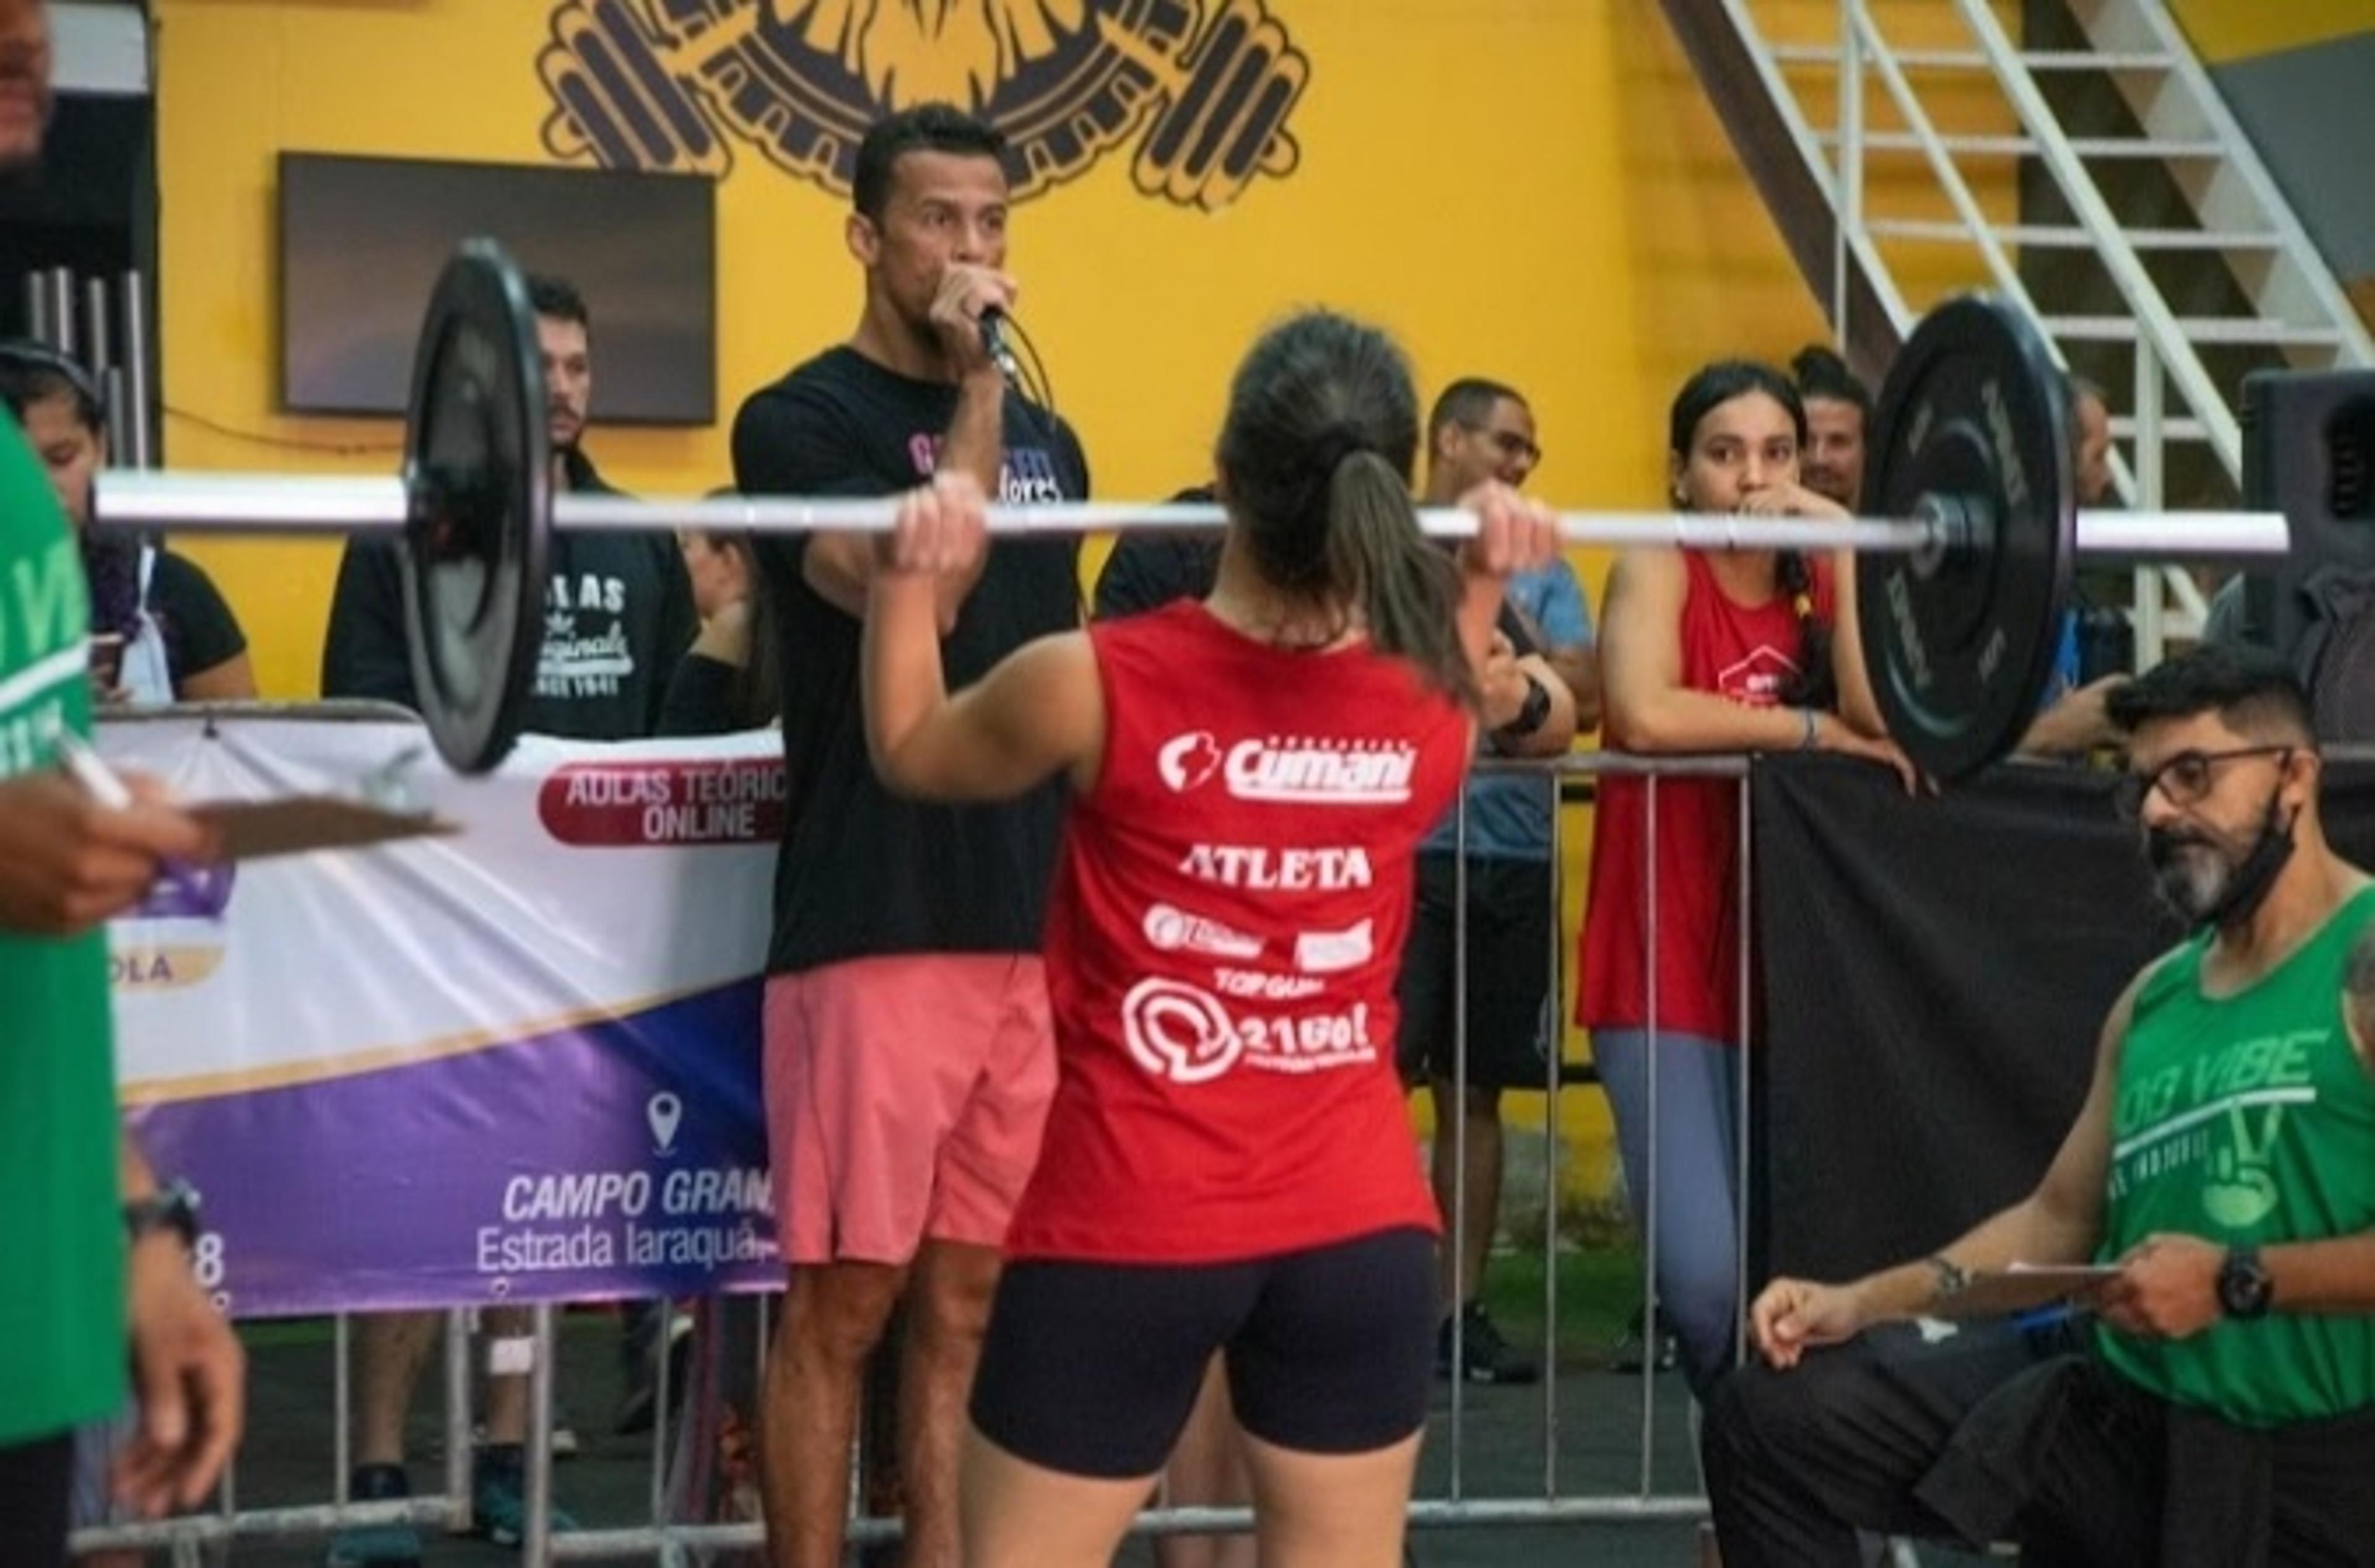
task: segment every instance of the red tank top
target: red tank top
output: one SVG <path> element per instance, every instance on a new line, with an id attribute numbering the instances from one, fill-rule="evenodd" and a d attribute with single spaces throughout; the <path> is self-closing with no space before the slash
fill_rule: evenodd
<path id="1" fill-rule="evenodd" d="M 1122 1262 L 1208 1263 L 1269 1256 L 1399 1226 L 1436 1227 L 1394 1063 L 1395 984 L 1412 905 L 1414 847 L 1451 804 L 1470 754 L 1469 719 L 1405 662 L 1356 646 L 1326 653 L 1282 651 L 1237 634 L 1195 601 L 1091 628 L 1108 721 L 1098 785 L 1073 806 L 1060 850 L 1045 946 L 1060 1074 L 1038 1164 L 1009 1232 L 1010 1255 Z"/>
<path id="2" fill-rule="evenodd" d="M 1666 777 L 1657 784 L 1658 925 L 1656 1021 L 1660 1030 L 1734 1042 L 1742 1037 L 1738 781 Z M 1646 964 L 1648 780 L 1610 773 L 1600 780 L 1587 912 L 1581 940 L 1577 1021 L 1588 1028 L 1646 1028 L 1651 1012 Z M 1754 607 L 1726 597 L 1702 555 L 1684 553 L 1688 579 L 1680 628 L 1683 685 L 1758 708 L 1778 705 L 1781 690 L 1798 671 L 1802 632 L 1793 605 L 1785 594 Z M 1814 561 L 1814 612 L 1825 625 L 1834 619 L 1833 590 L 1827 561 Z M 1612 720 L 1602 737 L 1609 749 L 1625 749 L 1622 727 Z"/>

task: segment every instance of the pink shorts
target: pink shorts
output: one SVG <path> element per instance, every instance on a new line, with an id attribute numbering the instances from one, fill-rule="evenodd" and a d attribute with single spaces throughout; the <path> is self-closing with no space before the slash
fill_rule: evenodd
<path id="1" fill-rule="evenodd" d="M 929 954 L 860 959 L 768 979 L 764 997 L 764 1091 L 779 1246 L 787 1264 L 853 1260 L 904 1265 L 924 1239 L 999 1247 L 1035 1161 L 1058 1073 L 1043 967 L 1038 955 Z"/>

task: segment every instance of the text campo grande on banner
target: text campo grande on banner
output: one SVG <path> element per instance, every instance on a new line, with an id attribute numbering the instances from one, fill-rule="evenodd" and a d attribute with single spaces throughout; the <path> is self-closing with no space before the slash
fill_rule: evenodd
<path id="1" fill-rule="evenodd" d="M 156 775 L 188 800 L 260 800 L 299 794 L 355 795 L 366 779 L 391 774 L 457 833 L 195 870 L 171 878 L 109 932 L 121 1092 L 153 1165 L 191 1180 L 203 1196 L 200 1277 L 227 1310 L 239 1316 L 683 1292 L 778 1281 L 759 1079 L 759 989 L 786 788 L 777 734 L 609 745 L 528 737 L 497 773 L 465 780 L 427 758 L 417 722 L 301 710 L 126 716 L 101 723 L 99 744 L 112 763 Z"/>

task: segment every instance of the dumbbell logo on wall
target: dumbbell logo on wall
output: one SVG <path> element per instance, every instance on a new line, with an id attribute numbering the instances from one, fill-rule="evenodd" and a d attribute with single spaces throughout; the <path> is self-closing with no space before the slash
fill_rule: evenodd
<path id="1" fill-rule="evenodd" d="M 1300 157 L 1286 124 L 1307 82 L 1310 65 L 1261 0 L 563 0 L 555 9 L 537 69 L 555 106 L 542 136 L 555 157 L 620 169 L 725 175 L 733 167 L 735 140 L 750 143 L 782 170 L 846 195 L 858 140 L 880 113 L 932 100 L 952 101 L 986 118 L 1006 134 L 1015 197 L 1027 198 L 1073 177 L 1136 135 L 1132 176 L 1141 193 L 1211 212 L 1230 204 L 1257 176 L 1285 177 Z"/>

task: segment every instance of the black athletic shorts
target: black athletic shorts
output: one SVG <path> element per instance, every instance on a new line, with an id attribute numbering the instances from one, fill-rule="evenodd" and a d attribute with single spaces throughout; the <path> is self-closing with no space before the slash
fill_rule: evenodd
<path id="1" fill-rule="evenodd" d="M 1067 1474 L 1117 1480 L 1151 1476 L 1162 1468 L 1188 1418 L 1211 1355 L 1222 1350 L 1237 1421 L 1257 1439 L 1295 1452 L 1351 1455 L 1386 1448 L 1417 1432 L 1425 1419 L 1438 1315 L 1436 1238 L 1407 1227 L 1264 1259 L 1210 1265 L 1128 1265 L 1046 1260 L 1010 1262 L 1000 1279 L 971 1399 L 971 1421 L 988 1440 L 1024 1461 Z"/>
<path id="2" fill-rule="evenodd" d="M 61 1568 L 65 1562 L 75 1455 L 75 1435 L 70 1432 L 35 1441 L 0 1447 L 0 1564 Z"/>
<path id="3" fill-rule="evenodd" d="M 1549 1039 L 1546 1001 L 1552 971 L 1551 867 L 1544 861 L 1474 857 L 1468 866 L 1467 1082 L 1481 1089 L 1543 1088 L 1547 1079 Z M 1400 1018 L 1398 1064 L 1406 1083 L 1435 1076 L 1451 1081 L 1455 1064 L 1455 882 L 1458 856 L 1430 852 L 1418 856 L 1416 897 L 1399 983 Z"/>

